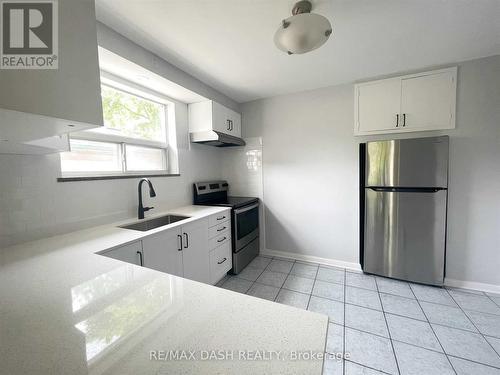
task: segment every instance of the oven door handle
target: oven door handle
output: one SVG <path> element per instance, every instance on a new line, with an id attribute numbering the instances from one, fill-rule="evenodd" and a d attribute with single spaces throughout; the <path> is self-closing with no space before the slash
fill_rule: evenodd
<path id="1" fill-rule="evenodd" d="M 258 201 L 257 203 L 253 204 L 249 206 L 244 207 L 240 209 L 235 209 L 234 212 L 237 215 L 244 212 L 251 210 L 258 207 L 259 205 Z"/>

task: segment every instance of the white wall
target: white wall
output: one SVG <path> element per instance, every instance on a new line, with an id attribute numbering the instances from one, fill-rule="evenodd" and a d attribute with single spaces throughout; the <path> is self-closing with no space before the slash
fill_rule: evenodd
<path id="1" fill-rule="evenodd" d="M 135 43 L 100 22 L 97 22 L 97 37 L 99 46 L 100 46 L 118 55 L 126 57 L 130 61 L 143 67 L 177 84 L 202 96 L 215 101 L 239 112 L 240 108 L 238 103 L 199 80 Z"/>
<path id="2" fill-rule="evenodd" d="M 358 143 L 371 138 L 353 136 L 353 85 L 344 85 L 254 101 L 242 105 L 244 137 L 263 136 L 263 177 L 266 226 L 266 247 L 269 249 L 313 256 L 351 263 L 359 263 L 358 224 Z M 489 284 L 500 285 L 500 253 L 498 249 L 500 226 L 500 56 L 459 63 L 458 80 L 457 129 L 447 132 L 414 133 L 393 138 L 427 136 L 441 134 L 450 134 L 450 162 L 447 279 Z M 392 138 L 374 136 L 372 139 Z"/>
<path id="3" fill-rule="evenodd" d="M 263 179 L 262 156 L 263 145 L 261 137 L 244 138 L 246 145 L 243 147 L 230 147 L 221 149 L 222 155 L 221 165 L 223 177 L 229 182 L 229 195 L 235 196 L 252 197 L 256 197 L 260 199 L 259 220 L 259 226 L 260 248 L 265 249 L 265 233 L 263 197 Z"/>

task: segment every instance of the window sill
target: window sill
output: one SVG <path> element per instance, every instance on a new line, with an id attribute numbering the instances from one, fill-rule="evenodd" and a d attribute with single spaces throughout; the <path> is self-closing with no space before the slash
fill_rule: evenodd
<path id="1" fill-rule="evenodd" d="M 127 179 L 132 179 L 148 177 L 177 177 L 181 174 L 138 174 L 136 175 L 119 175 L 97 176 L 92 176 L 70 177 L 63 177 L 57 178 L 57 182 L 72 182 L 85 181 L 104 180 Z"/>

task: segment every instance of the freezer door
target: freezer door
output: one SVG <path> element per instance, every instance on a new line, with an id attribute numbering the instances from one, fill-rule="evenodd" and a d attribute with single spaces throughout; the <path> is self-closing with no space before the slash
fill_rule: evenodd
<path id="1" fill-rule="evenodd" d="M 364 271 L 370 273 L 400 279 L 428 284 L 443 285 L 444 273 L 447 191 L 443 190 L 424 192 L 391 192 L 368 188 L 365 191 L 365 200 Z"/>
<path id="2" fill-rule="evenodd" d="M 448 163 L 448 136 L 367 142 L 366 153 L 366 174 L 365 178 L 366 186 L 389 186 L 412 187 L 447 187 Z"/>

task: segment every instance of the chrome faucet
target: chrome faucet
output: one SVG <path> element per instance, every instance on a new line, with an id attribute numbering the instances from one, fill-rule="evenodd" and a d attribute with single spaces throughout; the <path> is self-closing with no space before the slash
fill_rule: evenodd
<path id="1" fill-rule="evenodd" d="M 146 181 L 149 186 L 149 193 L 150 197 L 156 197 L 156 194 L 152 184 L 150 180 L 146 178 L 142 178 L 139 182 L 138 187 L 138 198 L 139 202 L 138 211 L 138 219 L 144 219 L 144 213 L 149 210 L 155 208 L 153 207 L 143 207 L 142 196 L 142 183 Z"/>

